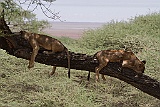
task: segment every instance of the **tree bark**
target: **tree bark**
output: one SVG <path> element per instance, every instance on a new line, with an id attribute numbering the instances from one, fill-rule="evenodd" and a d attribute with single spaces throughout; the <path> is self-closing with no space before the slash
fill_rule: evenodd
<path id="1" fill-rule="evenodd" d="M 107 66 L 100 71 L 100 74 L 109 75 L 109 76 L 117 78 L 123 81 L 128 83 L 142 91 L 158 99 L 160 99 L 160 82 L 146 75 L 142 75 L 141 77 L 134 77 L 137 75 L 136 72 L 130 69 L 126 68 L 122 68 L 122 69 L 120 72 L 119 69 L 121 68 L 121 64 L 119 63 L 109 63 Z M 4 19 L 0 19 L 0 29 L 1 31 L 5 31 L 4 35 L 8 34 L 7 35 L 9 36 L 1 36 L 0 39 L 0 48 L 6 50 L 7 53 L 11 55 L 18 57 L 16 58 L 21 58 L 29 60 L 32 52 L 32 48 L 28 42 L 18 33 L 12 33 L 6 23 Z M 70 52 L 71 59 L 71 69 L 82 70 L 94 72 L 95 68 L 98 64 L 98 63 L 97 59 L 93 58 L 93 56 L 79 53 Z M 37 56 L 36 57 L 35 61 L 43 64 L 61 67 L 68 67 L 67 60 L 67 54 L 64 52 L 53 54 L 45 55 L 43 52 L 45 49 L 41 47 Z M 0 17 L 3 18 L 5 17 Z"/>

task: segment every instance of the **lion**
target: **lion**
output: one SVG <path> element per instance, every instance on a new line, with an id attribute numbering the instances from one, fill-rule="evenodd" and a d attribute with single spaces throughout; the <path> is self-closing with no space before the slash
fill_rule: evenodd
<path id="1" fill-rule="evenodd" d="M 36 55 L 37 55 L 40 48 L 40 46 L 48 50 L 49 50 L 49 51 L 45 51 L 44 53 L 48 54 L 52 54 L 57 52 L 61 52 L 65 51 L 67 53 L 68 63 L 68 76 L 70 79 L 70 55 L 68 50 L 60 41 L 56 39 L 45 35 L 33 33 L 28 32 L 24 31 L 20 31 L 20 32 L 24 39 L 26 39 L 30 44 L 33 49 L 31 56 L 31 59 L 30 59 L 28 68 L 30 69 L 30 68 L 34 67 L 34 63 Z M 52 70 L 53 71 L 49 74 L 52 75 L 55 73 L 56 68 L 54 65 Z M 50 51 L 51 51 L 52 52 L 48 52 Z"/>
<path id="2" fill-rule="evenodd" d="M 138 75 L 142 75 L 144 73 L 146 61 L 145 60 L 141 61 L 138 59 L 132 51 L 120 50 L 100 50 L 102 51 L 98 51 L 95 55 L 94 53 L 94 57 L 96 57 L 98 59 L 99 63 L 100 64 L 96 67 L 95 68 L 96 77 L 94 78 L 96 78 L 96 82 L 99 81 L 99 71 L 103 68 L 110 62 L 122 62 L 122 67 L 126 67 L 131 69 L 135 71 Z M 106 80 L 103 74 L 102 75 L 102 79 L 105 80 Z M 89 80 L 89 76 L 88 76 L 88 80 Z M 90 71 L 89 73 L 88 75 L 90 74 Z"/>

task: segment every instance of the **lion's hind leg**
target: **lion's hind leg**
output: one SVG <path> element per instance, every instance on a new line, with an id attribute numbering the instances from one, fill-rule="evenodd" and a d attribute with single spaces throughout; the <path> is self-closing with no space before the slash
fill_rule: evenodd
<path id="1" fill-rule="evenodd" d="M 103 69 L 101 68 L 103 68 L 108 64 L 109 60 L 107 58 L 105 59 L 101 58 L 104 60 L 99 61 L 99 66 L 95 68 L 96 78 L 96 82 L 100 81 L 99 80 L 99 71 Z M 103 74 L 102 75 L 102 79 L 105 80 L 106 80 Z"/>

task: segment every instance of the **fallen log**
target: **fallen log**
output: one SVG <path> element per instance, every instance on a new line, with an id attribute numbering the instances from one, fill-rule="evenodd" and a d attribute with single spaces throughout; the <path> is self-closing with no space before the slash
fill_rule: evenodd
<path id="1" fill-rule="evenodd" d="M 119 71 L 119 68 L 121 68 L 121 64 L 119 63 L 110 63 L 100 71 L 100 74 L 109 75 L 109 76 L 117 78 L 123 81 L 128 83 L 142 91 L 158 99 L 160 99 L 160 82 L 146 75 L 142 75 L 142 77 L 134 77 L 136 76 L 136 72 L 130 69 L 126 68 L 122 68 L 122 71 Z M 0 22 L 0 26 L 5 26 L 5 27 L 1 27 L 0 30 L 5 30 L 5 35 L 7 34 L 8 36 L 2 36 L 0 38 L 0 48 L 6 50 L 7 53 L 14 56 L 18 58 L 21 58 L 29 60 L 32 52 L 32 49 L 29 43 L 24 39 L 22 37 L 19 33 L 11 33 L 8 26 L 7 28 L 5 22 Z M 78 53 L 70 52 L 71 59 L 71 69 L 82 70 L 94 72 L 95 67 L 98 65 L 98 61 L 97 60 L 92 57 L 94 56 Z M 37 56 L 36 57 L 35 61 L 43 64 L 55 66 L 60 67 L 68 67 L 67 60 L 67 56 L 65 52 L 60 53 L 52 54 L 47 55 L 42 52 L 45 50 L 45 49 L 41 47 Z M 0 20 L 0 21 L 4 21 L 5 20 Z M 6 29 L 1 29 L 1 28 L 5 28 Z M 8 35 L 12 35 L 13 36 L 10 36 Z"/>

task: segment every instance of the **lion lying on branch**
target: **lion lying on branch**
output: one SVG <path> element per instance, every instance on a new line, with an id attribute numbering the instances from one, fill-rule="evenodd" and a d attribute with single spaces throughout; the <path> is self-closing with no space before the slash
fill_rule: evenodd
<path id="1" fill-rule="evenodd" d="M 20 32 L 24 39 L 25 39 L 29 42 L 33 49 L 31 56 L 31 59 L 30 59 L 28 68 L 30 68 L 34 67 L 34 63 L 36 55 L 37 55 L 40 48 L 40 46 L 48 50 L 50 50 L 43 53 L 47 54 L 52 54 L 57 52 L 61 52 L 65 51 L 67 53 L 68 63 L 68 76 L 70 79 L 70 55 L 68 50 L 60 41 L 56 39 L 45 35 L 33 33 L 28 32 L 24 31 L 20 31 Z M 54 65 L 52 70 L 53 71 L 49 74 L 52 75 L 55 73 L 56 68 Z M 50 51 L 52 51 L 50 52 L 49 51 Z"/>

